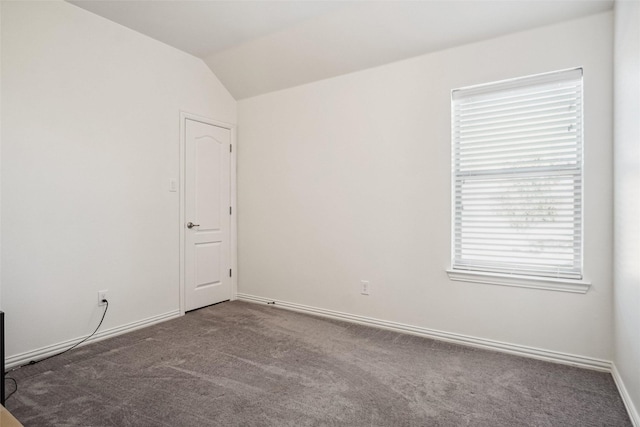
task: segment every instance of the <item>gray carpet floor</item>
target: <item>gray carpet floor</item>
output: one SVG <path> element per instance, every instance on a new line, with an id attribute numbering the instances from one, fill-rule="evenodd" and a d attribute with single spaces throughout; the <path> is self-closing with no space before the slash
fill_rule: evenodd
<path id="1" fill-rule="evenodd" d="M 89 345 L 11 373 L 19 382 L 19 391 L 6 403 L 9 410 L 26 426 L 492 426 L 632 426 L 610 374 L 518 357 L 287 311 L 276 307 L 235 301 L 200 309 L 180 318 Z"/>

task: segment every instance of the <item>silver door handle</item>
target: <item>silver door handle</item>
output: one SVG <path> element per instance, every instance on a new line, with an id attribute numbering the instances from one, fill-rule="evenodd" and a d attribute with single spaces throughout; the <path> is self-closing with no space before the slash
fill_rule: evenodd
<path id="1" fill-rule="evenodd" d="M 193 224 L 192 222 L 188 222 L 186 226 L 187 226 L 187 228 L 191 229 L 191 228 L 199 226 L 199 224 Z"/>

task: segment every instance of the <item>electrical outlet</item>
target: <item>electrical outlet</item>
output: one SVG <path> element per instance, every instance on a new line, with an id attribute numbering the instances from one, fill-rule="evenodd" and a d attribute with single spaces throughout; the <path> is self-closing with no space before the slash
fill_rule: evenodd
<path id="1" fill-rule="evenodd" d="M 106 303 L 102 301 L 108 298 L 107 297 L 108 290 L 100 290 L 102 291 L 98 291 L 98 305 L 101 306 L 106 304 Z"/>
<path id="2" fill-rule="evenodd" d="M 361 285 L 361 289 L 360 293 L 363 295 L 369 295 L 370 288 L 370 284 L 369 281 L 363 280 L 362 279 L 360 283 Z"/>

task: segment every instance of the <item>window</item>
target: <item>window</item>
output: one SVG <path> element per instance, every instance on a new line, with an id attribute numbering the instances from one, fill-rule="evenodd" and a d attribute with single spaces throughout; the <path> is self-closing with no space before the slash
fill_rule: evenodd
<path id="1" fill-rule="evenodd" d="M 582 69 L 579 68 L 460 89 L 452 90 L 452 268 L 449 272 L 452 279 L 506 284 L 498 278 L 517 278 L 568 284 L 582 281 L 582 228 L 583 158 Z M 486 278 L 474 281 L 472 276 Z"/>

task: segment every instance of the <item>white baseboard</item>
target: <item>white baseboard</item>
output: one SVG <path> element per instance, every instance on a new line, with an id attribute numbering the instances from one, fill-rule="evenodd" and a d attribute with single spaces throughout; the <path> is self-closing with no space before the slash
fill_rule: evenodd
<path id="1" fill-rule="evenodd" d="M 181 315 L 179 309 L 116 327 L 97 332 L 96 334 L 78 347 L 109 338 L 128 332 L 178 317 Z M 82 337 L 65 341 L 47 346 L 34 350 L 10 356 L 6 358 L 6 369 L 25 364 L 33 360 L 39 360 L 65 350 L 84 338 Z"/>
<path id="2" fill-rule="evenodd" d="M 640 427 L 640 416 L 631 399 L 615 364 L 609 361 L 497 341 L 441 331 L 394 322 L 289 302 L 271 299 L 253 295 L 238 293 L 235 299 L 256 303 L 270 303 L 277 307 L 299 312 L 352 322 L 444 341 L 547 361 L 607 372 L 611 373 L 622 398 L 634 427 Z M 80 346 L 99 341 L 181 316 L 179 309 L 99 332 Z M 11 356 L 6 358 L 6 369 L 25 364 L 32 360 L 38 360 L 57 353 L 66 349 L 82 339 L 81 337 Z"/>
<path id="3" fill-rule="evenodd" d="M 634 404 L 618 371 L 615 363 L 612 363 L 612 369 L 611 373 L 624 403 L 632 423 L 634 427 L 640 427 L 640 414 Z"/>
<path id="4" fill-rule="evenodd" d="M 362 324 L 439 340 L 496 351 L 526 357 L 611 373 L 634 427 L 640 427 L 640 415 L 632 400 L 614 363 L 610 361 L 514 344 L 441 331 L 409 325 L 315 307 L 246 294 L 238 293 L 236 299 L 256 303 L 270 303 L 274 306 L 294 311 Z"/>
<path id="5" fill-rule="evenodd" d="M 394 322 L 325 309 L 294 303 L 266 298 L 248 294 L 238 293 L 237 298 L 248 302 L 263 303 L 271 303 L 275 306 L 295 311 L 372 326 L 449 342 L 542 360 L 606 372 L 611 372 L 611 365 L 610 361 L 525 346 L 486 339 L 420 327 Z"/>

